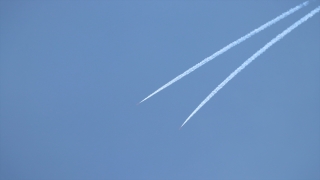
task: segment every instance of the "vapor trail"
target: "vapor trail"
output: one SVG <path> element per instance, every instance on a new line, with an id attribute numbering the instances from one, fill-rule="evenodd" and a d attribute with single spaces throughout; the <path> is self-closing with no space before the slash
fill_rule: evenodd
<path id="1" fill-rule="evenodd" d="M 227 51 L 231 48 L 239 44 L 254 35 L 272 25 L 291 14 L 305 6 L 309 5 L 309 1 L 307 1 L 283 13 L 277 17 L 261 26 L 259 28 L 255 29 L 246 35 L 231 43 L 200 62 L 184 72 L 173 79 L 164 85 L 148 96 L 139 103 L 141 103 L 154 95 L 182 78 L 211 60 L 218 56 Z"/>
<path id="2" fill-rule="evenodd" d="M 282 38 L 293 30 L 301 24 L 306 21 L 314 15 L 320 11 L 320 6 L 318 6 L 318 7 L 293 24 L 275 37 L 263 47 L 260 49 L 254 54 L 249 58 L 240 66 L 234 71 L 221 83 L 201 102 L 198 106 L 189 116 L 181 126 L 181 127 L 187 122 L 188 122 L 191 117 L 206 103 L 221 89 L 233 78 L 239 73 L 248 65 L 259 56 L 262 54 L 269 48 L 278 41 L 282 39 Z"/>

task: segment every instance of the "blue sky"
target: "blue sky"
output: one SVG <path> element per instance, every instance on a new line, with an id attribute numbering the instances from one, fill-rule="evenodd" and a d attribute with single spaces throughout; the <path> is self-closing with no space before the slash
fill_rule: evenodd
<path id="1" fill-rule="evenodd" d="M 314 2 L 278 23 L 230 50 L 163 91 L 139 105 L 137 103 L 171 79 L 228 44 L 303 1 L 108 1 L 2 1 L 0 3 L 0 179 L 11 179 L 67 180 L 76 179 L 232 179 L 236 180 L 249 179 L 307 179 L 314 180 L 320 178 L 320 23 L 320 13 L 314 16 L 269 49 L 229 83 L 215 96 L 179 131 L 181 124 L 205 97 L 238 66 L 279 33 L 319 5 L 319 1 Z"/>

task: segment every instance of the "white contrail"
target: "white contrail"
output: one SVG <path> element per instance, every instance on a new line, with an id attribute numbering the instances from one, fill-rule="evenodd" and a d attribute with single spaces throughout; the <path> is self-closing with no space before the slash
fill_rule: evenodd
<path id="1" fill-rule="evenodd" d="M 249 58 L 239 67 L 233 72 L 221 83 L 201 102 L 198 106 L 189 116 L 181 126 L 182 127 L 198 110 L 206 103 L 221 89 L 233 78 L 240 72 L 248 65 L 259 56 L 263 53 L 275 43 L 280 40 L 286 35 L 289 33 L 301 24 L 306 21 L 314 15 L 320 11 L 320 6 L 318 6 L 318 7 L 309 13 L 299 20 L 279 34 L 269 42 L 263 47 L 260 49 L 254 54 Z"/>
<path id="2" fill-rule="evenodd" d="M 291 14 L 305 6 L 309 5 L 309 1 L 307 1 L 285 12 L 272 20 L 268 22 L 256 29 L 255 29 L 246 35 L 231 43 L 200 62 L 184 72 L 173 79 L 148 96 L 139 103 L 141 103 L 154 95 L 182 78 L 211 60 L 223 53 L 227 51 L 231 48 L 242 42 L 261 31 L 272 25 Z"/>

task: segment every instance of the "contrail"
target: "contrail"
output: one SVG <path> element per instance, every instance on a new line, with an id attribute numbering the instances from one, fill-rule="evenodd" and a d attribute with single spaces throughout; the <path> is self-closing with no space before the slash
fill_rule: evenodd
<path id="1" fill-rule="evenodd" d="M 180 128 L 187 122 L 188 122 L 191 117 L 206 103 L 221 89 L 233 78 L 239 73 L 248 65 L 259 56 L 262 54 L 269 48 L 278 41 L 282 39 L 282 38 L 293 30 L 301 24 L 306 21 L 314 15 L 320 11 L 320 6 L 318 6 L 318 7 L 293 24 L 275 37 L 263 47 L 260 49 L 243 63 L 243 64 L 234 71 L 221 83 L 201 102 L 198 106 L 189 116 L 181 126 Z"/>
<path id="2" fill-rule="evenodd" d="M 239 44 L 254 35 L 272 25 L 284 18 L 295 12 L 303 7 L 308 5 L 310 1 L 307 1 L 283 13 L 277 17 L 261 26 L 259 28 L 255 29 L 246 35 L 231 43 L 200 62 L 184 72 L 173 79 L 164 85 L 148 96 L 139 103 L 141 103 L 154 95 L 182 78 L 211 60 L 218 56 L 227 51 L 231 48 Z"/>

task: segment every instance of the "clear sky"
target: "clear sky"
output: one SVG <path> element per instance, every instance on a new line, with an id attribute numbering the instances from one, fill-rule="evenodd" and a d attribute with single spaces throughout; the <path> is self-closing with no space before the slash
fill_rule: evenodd
<path id="1" fill-rule="evenodd" d="M 34 180 L 165 179 L 180 180 L 195 179 L 242 180 L 250 179 L 269 180 L 273 179 L 308 180 L 320 180 L 320 13 L 314 16 L 269 49 L 229 83 L 215 96 L 179 131 L 181 124 L 206 96 L 238 66 L 279 33 L 319 5 L 319 1 L 314 2 L 278 23 L 230 50 L 158 94 L 139 105 L 137 103 L 171 79 L 231 42 L 304 1 L 301 0 L 279 1 L 47 1 L 8 1 L 0 0 L 0 179 L 7 180 L 30 179 Z"/>

